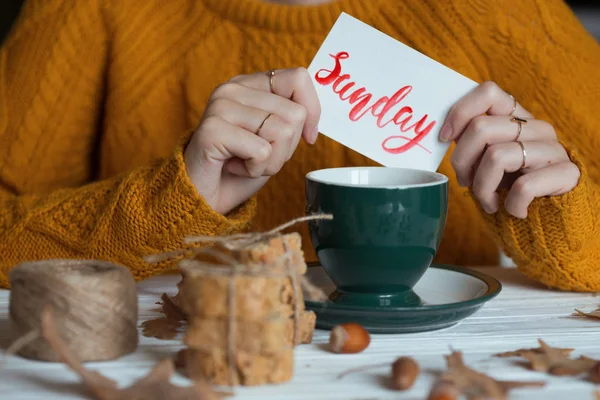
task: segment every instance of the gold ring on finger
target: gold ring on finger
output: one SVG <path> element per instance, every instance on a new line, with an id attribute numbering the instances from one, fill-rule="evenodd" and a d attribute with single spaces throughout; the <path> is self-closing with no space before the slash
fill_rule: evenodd
<path id="1" fill-rule="evenodd" d="M 269 113 L 262 122 L 258 128 L 256 132 L 256 135 L 260 135 L 260 132 L 266 122 L 273 114 L 271 113 Z"/>
<path id="2" fill-rule="evenodd" d="M 269 84 L 271 93 L 274 93 L 274 81 L 275 71 L 274 69 L 270 69 L 267 74 L 269 78 Z"/>
<path id="3" fill-rule="evenodd" d="M 527 153 L 523 143 L 520 141 L 516 141 L 516 143 L 518 143 L 521 148 L 522 152 L 522 156 L 523 160 L 520 169 L 522 169 L 526 167 L 527 155 Z"/>
<path id="4" fill-rule="evenodd" d="M 508 95 L 513 101 L 513 107 L 511 113 L 508 115 L 512 116 L 516 110 L 517 106 L 517 102 L 514 96 L 509 93 Z"/>
<path id="5" fill-rule="evenodd" d="M 528 121 L 524 119 L 518 117 L 514 117 L 514 115 L 511 119 L 511 122 L 516 122 L 518 125 L 518 130 L 516 138 L 513 140 L 518 141 L 522 131 L 522 124 L 527 124 Z"/>

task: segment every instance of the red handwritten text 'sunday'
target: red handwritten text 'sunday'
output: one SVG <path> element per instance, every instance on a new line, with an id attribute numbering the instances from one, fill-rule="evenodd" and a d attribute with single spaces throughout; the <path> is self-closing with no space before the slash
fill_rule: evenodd
<path id="1" fill-rule="evenodd" d="M 329 54 L 336 61 L 333 70 L 321 69 L 315 74 L 316 81 L 323 86 L 331 85 L 333 92 L 337 94 L 342 101 L 347 101 L 353 106 L 348 114 L 351 121 L 358 121 L 368 113 L 377 118 L 376 123 L 381 129 L 391 123 L 397 125 L 402 133 L 413 131 L 415 136 L 411 138 L 404 135 L 396 135 L 387 137 L 382 143 L 383 150 L 392 154 L 401 154 L 416 146 L 420 147 L 429 153 L 432 153 L 420 143 L 435 125 L 437 121 L 426 122 L 429 115 L 425 114 L 420 120 L 410 125 L 413 115 L 413 109 L 407 105 L 403 106 L 392 115 L 392 109 L 406 98 L 412 90 L 412 86 L 403 86 L 390 97 L 384 96 L 369 105 L 373 96 L 364 86 L 353 90 L 357 83 L 351 80 L 351 75 L 346 73 L 342 74 L 341 60 L 349 58 L 349 53 L 343 51 L 336 54 Z M 389 142 L 395 139 L 401 139 L 407 141 L 402 146 L 390 146 Z"/>

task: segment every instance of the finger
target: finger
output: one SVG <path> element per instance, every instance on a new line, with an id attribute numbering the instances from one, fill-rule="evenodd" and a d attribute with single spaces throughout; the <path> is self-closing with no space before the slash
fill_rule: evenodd
<path id="1" fill-rule="evenodd" d="M 271 145 L 271 153 L 265 169 L 262 174 L 266 176 L 271 176 L 280 171 L 284 164 L 291 156 L 292 151 L 291 146 L 293 145 L 295 134 L 292 126 L 277 119 L 277 116 L 270 114 L 269 115 L 259 129 L 257 133 L 260 137 L 268 141 Z M 228 164 L 228 171 L 234 174 L 237 174 L 239 163 L 231 160 Z"/>
<path id="2" fill-rule="evenodd" d="M 204 115 L 212 116 L 213 115 L 221 117 L 231 124 L 236 125 L 249 131 L 257 134 L 271 144 L 272 148 L 271 156 L 265 171 L 265 175 L 272 175 L 280 170 L 282 166 L 292 155 L 299 140 L 300 130 L 295 128 L 291 123 L 288 123 L 276 115 L 259 109 L 241 104 L 239 102 L 225 98 L 218 98 L 210 102 Z"/>
<path id="3" fill-rule="evenodd" d="M 447 141 L 458 139 L 463 132 L 470 121 L 476 117 L 484 114 L 495 115 L 510 115 L 514 105 L 514 99 L 496 84 L 492 82 L 485 82 L 474 89 L 458 101 L 451 109 L 440 131 L 440 139 Z M 534 116 L 517 103 L 517 107 L 513 115 L 523 118 L 531 118 Z"/>
<path id="4" fill-rule="evenodd" d="M 286 161 L 288 161 L 292 156 L 300 137 L 293 125 L 284 121 L 274 114 L 269 114 L 262 124 L 257 133 L 261 137 L 270 142 L 272 146 L 272 151 L 268 167 L 265 173 L 268 175 L 272 175 L 278 172 Z"/>
<path id="5" fill-rule="evenodd" d="M 565 161 L 559 163 L 553 164 L 545 168 L 539 169 L 526 174 L 517 179 L 512 186 L 505 200 L 504 206 L 508 213 L 518 218 L 526 218 L 528 213 L 528 206 L 535 198 L 550 195 L 560 195 L 568 192 L 572 190 L 577 186 L 580 176 L 580 172 L 576 165 L 569 161 Z"/>
<path id="6" fill-rule="evenodd" d="M 238 126 L 248 131 L 256 133 L 262 123 L 270 113 L 267 111 L 250 106 L 245 105 L 235 100 L 227 98 L 218 98 L 211 101 L 204 112 L 204 116 L 216 116 L 225 120 L 231 124 Z"/>
<path id="7" fill-rule="evenodd" d="M 472 184 L 473 173 L 477 163 L 488 146 L 513 141 L 519 136 L 520 141 L 557 141 L 556 133 L 552 125 L 544 121 L 532 119 L 521 124 L 521 131 L 519 135 L 519 123 L 511 121 L 511 117 L 505 116 L 478 116 L 470 121 L 464 132 L 460 137 L 450 159 L 456 173 L 458 181 L 461 186 L 468 186 Z"/>
<path id="8" fill-rule="evenodd" d="M 214 91 L 207 110 L 215 108 L 215 105 L 223 109 L 220 113 L 227 114 L 232 114 L 224 109 L 226 108 L 233 102 L 257 109 L 262 110 L 266 114 L 259 114 L 265 116 L 269 113 L 276 115 L 282 119 L 295 127 L 295 133 L 298 137 L 294 139 L 298 142 L 301 136 L 306 116 L 306 110 L 302 106 L 282 97 L 259 90 L 247 87 L 239 83 L 234 82 L 222 85 Z M 256 132 L 260 123 L 257 116 L 253 121 L 251 131 Z M 222 101 L 229 100 L 229 102 Z"/>
<path id="9" fill-rule="evenodd" d="M 238 158 L 232 158 L 227 161 L 225 166 L 225 170 L 232 175 L 245 178 L 249 177 L 249 173 L 245 164 L 245 160 Z M 261 173 L 261 177 L 264 177 L 265 175 Z M 256 178 L 258 177 L 253 177 Z"/>
<path id="10" fill-rule="evenodd" d="M 321 112 L 321 107 L 316 90 L 308 72 L 305 68 L 300 67 L 289 69 L 281 69 L 275 70 L 272 87 L 267 73 L 263 72 L 247 75 L 241 75 L 231 80 L 237 82 L 249 87 L 266 92 L 270 92 L 290 100 L 304 107 L 306 116 L 302 135 L 307 142 L 312 143 L 316 140 L 318 129 L 318 124 Z"/>
<path id="11" fill-rule="evenodd" d="M 494 144 L 486 150 L 476 171 L 473 182 L 473 193 L 485 211 L 489 213 L 497 212 L 499 206 L 497 190 L 505 173 L 511 173 L 522 169 L 524 158 L 521 146 L 516 142 Z M 537 169 L 546 166 L 568 160 L 568 155 L 562 146 L 557 142 L 522 142 L 526 153 L 526 163 L 524 171 Z"/>
<path id="12" fill-rule="evenodd" d="M 206 161 L 213 164 L 223 163 L 232 158 L 238 158 L 244 161 L 245 171 L 239 171 L 238 175 L 243 175 L 249 177 L 256 178 L 262 176 L 267 166 L 272 150 L 271 144 L 266 140 L 219 117 L 215 116 L 209 116 L 202 121 L 197 136 L 198 144 Z"/>

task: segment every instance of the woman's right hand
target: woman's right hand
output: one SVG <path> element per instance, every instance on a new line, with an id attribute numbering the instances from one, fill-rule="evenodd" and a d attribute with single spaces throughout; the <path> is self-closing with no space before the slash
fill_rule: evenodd
<path id="1" fill-rule="evenodd" d="M 198 192 L 215 211 L 226 214 L 248 199 L 266 183 L 269 177 L 277 173 L 292 156 L 301 138 L 313 145 L 318 135 L 318 124 L 321 109 L 315 88 L 306 68 L 277 69 L 272 77 L 266 72 L 238 76 L 219 86 L 212 93 L 198 128 L 192 137 L 184 153 L 184 158 L 188 175 Z"/>

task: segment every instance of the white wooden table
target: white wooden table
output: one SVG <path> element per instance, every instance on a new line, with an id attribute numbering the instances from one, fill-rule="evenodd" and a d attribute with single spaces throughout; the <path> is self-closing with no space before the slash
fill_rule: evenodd
<path id="1" fill-rule="evenodd" d="M 551 377 L 524 369 L 509 359 L 490 358 L 493 353 L 525 347 L 537 347 L 537 338 L 542 338 L 552 346 L 575 347 L 574 355 L 583 354 L 600 359 L 600 320 L 569 317 L 575 307 L 592 311 L 600 303 L 600 299 L 592 294 L 552 292 L 524 278 L 515 269 L 485 268 L 486 272 L 501 280 L 504 287 L 502 293 L 475 314 L 458 325 L 445 330 L 426 333 L 398 335 L 374 335 L 368 349 L 357 355 L 338 355 L 327 352 L 324 347 L 328 340 L 328 331 L 315 331 L 313 344 L 298 347 L 295 354 L 295 373 L 292 381 L 281 385 L 237 389 L 235 399 L 318 400 L 425 399 L 434 378 L 429 374 L 422 374 L 413 388 L 405 393 L 388 390 L 383 383 L 390 372 L 388 368 L 375 369 L 336 380 L 337 374 L 349 368 L 372 363 L 391 362 L 398 356 L 407 355 L 415 357 L 424 370 L 439 370 L 445 367 L 444 354 L 448 354 L 450 347 L 464 352 L 465 361 L 472 367 L 500 379 L 511 380 L 548 380 L 547 388 L 540 389 L 522 389 L 511 392 L 511 399 L 592 399 L 594 386 L 582 380 L 565 377 Z M 18 357 L 9 357 L 5 370 L 0 375 L 0 399 L 57 399 L 84 398 L 85 392 L 76 375 L 61 364 L 29 361 Z M 159 360 L 175 353 L 182 346 L 176 341 L 163 341 L 142 337 L 138 351 L 113 362 L 87 364 L 88 368 L 97 370 L 124 385 L 128 385 L 148 372 L 151 366 Z M 176 275 L 151 279 L 139 284 L 140 321 L 157 316 L 151 310 L 162 292 L 175 293 Z M 8 341 L 8 291 L 0 291 L 0 343 L 4 349 Z M 183 385 L 188 384 L 184 378 L 176 376 L 172 382 Z"/>

